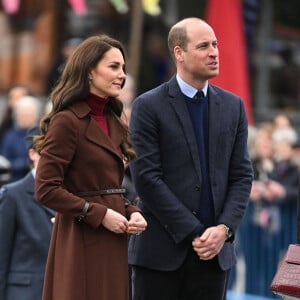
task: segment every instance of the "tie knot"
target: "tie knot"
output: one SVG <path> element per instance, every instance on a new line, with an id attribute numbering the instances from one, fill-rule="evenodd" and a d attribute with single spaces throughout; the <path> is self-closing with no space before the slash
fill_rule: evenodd
<path id="1" fill-rule="evenodd" d="M 194 99 L 201 100 L 204 98 L 204 92 L 201 90 L 199 91 L 195 94 Z"/>

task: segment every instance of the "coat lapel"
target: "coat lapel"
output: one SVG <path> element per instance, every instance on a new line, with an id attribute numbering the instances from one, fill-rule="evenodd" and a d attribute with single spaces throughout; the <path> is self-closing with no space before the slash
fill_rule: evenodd
<path id="1" fill-rule="evenodd" d="M 121 151 L 119 147 L 121 143 L 123 138 L 122 133 L 120 129 L 120 125 L 118 124 L 116 120 L 111 117 L 108 117 L 108 124 L 110 135 L 109 137 L 99 126 L 96 121 L 89 117 L 89 123 L 86 132 L 86 138 L 90 141 L 94 143 L 107 150 L 117 157 L 123 162 Z M 90 110 L 87 104 L 83 101 L 81 101 L 72 106 L 72 111 L 76 114 L 78 118 L 83 118 L 89 116 Z"/>
<path id="2" fill-rule="evenodd" d="M 90 120 L 86 133 L 86 138 L 92 142 L 107 150 L 111 152 L 122 160 L 122 156 L 120 150 L 119 151 L 119 146 L 122 140 L 120 135 L 116 127 L 119 126 L 113 119 L 109 118 L 108 121 L 108 125 L 110 133 L 110 136 L 107 135 L 92 118 Z"/>
<path id="3" fill-rule="evenodd" d="M 193 126 L 190 117 L 185 101 L 184 97 L 178 85 L 175 76 L 169 82 L 169 100 L 179 119 L 191 154 L 200 182 L 201 180 L 201 170 L 200 161 L 198 153 L 198 148 L 196 138 L 195 138 Z"/>

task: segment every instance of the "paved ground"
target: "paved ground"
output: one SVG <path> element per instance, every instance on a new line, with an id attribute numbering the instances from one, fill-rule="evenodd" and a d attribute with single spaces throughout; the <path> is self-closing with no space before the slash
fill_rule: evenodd
<path id="1" fill-rule="evenodd" d="M 268 298 L 260 296 L 251 295 L 247 294 L 239 293 L 232 291 L 228 291 L 227 294 L 226 300 L 274 300 L 274 298 Z"/>

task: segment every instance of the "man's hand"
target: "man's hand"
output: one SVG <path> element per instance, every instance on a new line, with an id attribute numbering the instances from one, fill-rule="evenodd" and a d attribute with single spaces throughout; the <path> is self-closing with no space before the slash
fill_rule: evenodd
<path id="1" fill-rule="evenodd" d="M 201 236 L 194 239 L 192 243 L 194 250 L 198 255 L 200 259 L 205 260 L 209 260 L 215 257 L 221 250 L 224 244 L 227 239 L 226 229 L 221 225 L 217 225 L 219 226 L 215 226 L 207 228 Z"/>

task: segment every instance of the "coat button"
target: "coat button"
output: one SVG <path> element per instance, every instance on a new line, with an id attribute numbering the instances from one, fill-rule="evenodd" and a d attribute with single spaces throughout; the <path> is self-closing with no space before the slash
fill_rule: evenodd
<path id="1" fill-rule="evenodd" d="M 192 211 L 192 212 L 195 216 L 197 213 L 196 211 Z"/>
<path id="2" fill-rule="evenodd" d="M 196 191 L 200 191 L 200 186 L 198 185 L 196 185 L 195 188 Z"/>

